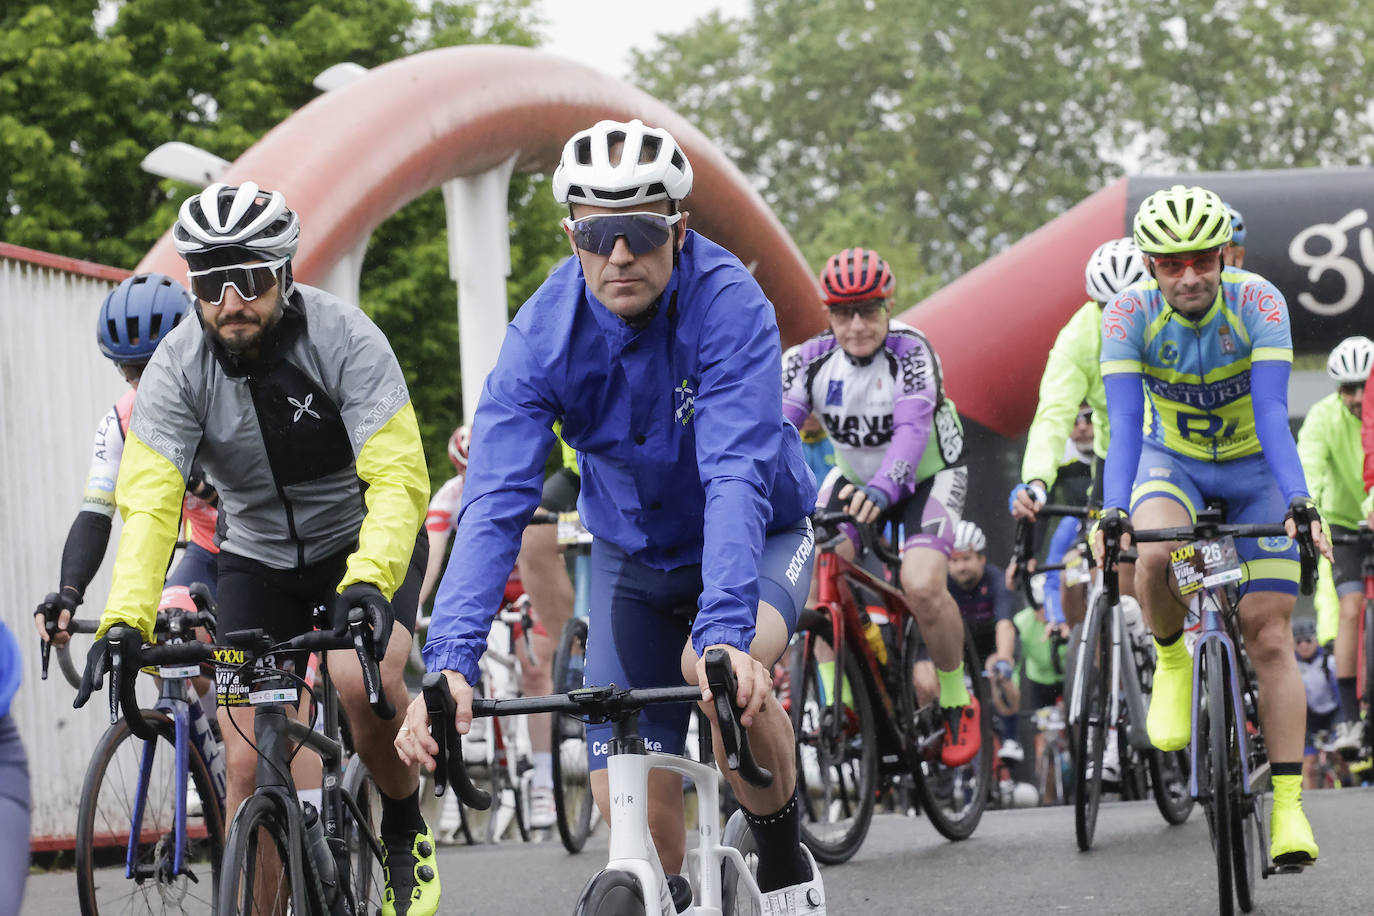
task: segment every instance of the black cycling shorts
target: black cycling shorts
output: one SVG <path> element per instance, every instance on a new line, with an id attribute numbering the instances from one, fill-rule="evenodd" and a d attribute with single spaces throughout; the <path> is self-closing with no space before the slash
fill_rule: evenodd
<path id="1" fill-rule="evenodd" d="M 354 551 L 350 548 L 298 569 L 282 570 L 222 550 L 218 556 L 218 599 L 217 634 L 222 643 L 226 634 L 239 630 L 261 628 L 274 640 L 283 641 L 313 629 L 313 608 L 322 604 L 332 606 L 349 557 Z M 428 539 L 423 527 L 417 537 L 406 576 L 391 601 L 395 621 L 413 633 L 418 606 L 418 597 L 428 558 Z M 264 659 L 265 667 L 274 667 L 304 675 L 309 654 L 296 651 Z M 228 690 L 241 690 L 237 683 L 216 684 L 222 701 Z"/>
<path id="2" fill-rule="evenodd" d="M 1361 548 L 1356 544 L 1335 544 L 1333 548 L 1333 578 L 1338 594 L 1342 596 L 1350 593 L 1363 591 L 1362 554 Z M 1337 525 L 1331 524 L 1330 529 L 1333 534 L 1352 535 L 1358 534 L 1357 530 Z"/>

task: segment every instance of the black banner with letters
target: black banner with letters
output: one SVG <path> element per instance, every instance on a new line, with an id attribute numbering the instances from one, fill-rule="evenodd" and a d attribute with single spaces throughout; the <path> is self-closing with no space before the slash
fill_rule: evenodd
<path id="1" fill-rule="evenodd" d="M 1272 281 L 1287 299 L 1296 353 L 1325 353 L 1346 337 L 1359 334 L 1374 338 L 1374 169 L 1346 169 L 1305 169 L 1191 174 L 1134 177 L 1129 179 L 1125 235 L 1131 234 L 1131 223 L 1141 200 L 1155 191 L 1175 184 L 1198 185 L 1214 191 L 1242 214 L 1246 230 L 1244 267 Z"/>

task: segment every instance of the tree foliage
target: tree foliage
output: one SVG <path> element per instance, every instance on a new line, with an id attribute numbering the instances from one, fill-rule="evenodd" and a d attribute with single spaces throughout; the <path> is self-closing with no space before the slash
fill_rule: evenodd
<path id="1" fill-rule="evenodd" d="M 127 0 L 117 3 L 90 0 L 10 0 L 0 8 L 0 172 L 5 178 L 0 237 L 12 243 L 131 268 L 175 219 L 177 206 L 194 188 L 144 173 L 138 165 L 149 150 L 166 141 L 181 140 L 233 160 L 283 119 L 317 95 L 311 79 L 332 64 L 349 60 L 369 68 L 429 48 L 481 42 L 534 45 L 537 25 L 532 0 L 461 2 L 406 0 Z M 449 278 L 445 218 L 438 191 L 422 196 L 379 227 L 369 243 L 362 282 L 362 305 L 387 333 L 407 374 L 435 478 L 450 474 L 443 445 L 461 413 L 455 285 Z M 545 180 L 518 175 L 512 185 L 512 301 L 518 304 L 534 289 L 563 245 Z"/>
<path id="2" fill-rule="evenodd" d="M 748 16 L 735 20 L 713 16 L 633 57 L 638 81 L 716 140 L 759 185 L 814 265 L 843 246 L 867 243 L 891 259 L 909 302 L 956 277 L 1127 171 L 1217 169 L 1367 163 L 1371 148 L 1371 88 L 1363 78 L 1374 50 L 1374 12 L 1354 0 L 1183 0 L 1163 7 L 1147 0 L 992 0 L 954 4 L 920 0 L 755 0 Z"/>

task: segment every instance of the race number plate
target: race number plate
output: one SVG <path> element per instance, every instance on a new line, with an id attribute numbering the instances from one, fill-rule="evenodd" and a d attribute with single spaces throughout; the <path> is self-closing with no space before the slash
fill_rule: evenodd
<path id="1" fill-rule="evenodd" d="M 1243 572 L 1233 539 L 1228 536 L 1222 538 L 1203 540 L 1184 545 L 1171 553 L 1172 568 L 1181 595 L 1187 595 L 1205 588 L 1210 588 L 1241 581 Z"/>
<path id="2" fill-rule="evenodd" d="M 199 665 L 184 665 L 182 666 L 160 666 L 158 669 L 158 675 L 165 679 L 171 679 L 197 676 L 201 673 Z"/>

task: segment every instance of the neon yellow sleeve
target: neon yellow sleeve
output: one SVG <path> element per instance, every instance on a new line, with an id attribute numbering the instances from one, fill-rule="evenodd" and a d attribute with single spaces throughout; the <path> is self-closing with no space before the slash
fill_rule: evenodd
<path id="1" fill-rule="evenodd" d="M 116 500 L 124 522 L 116 557 L 111 590 L 97 633 L 97 639 L 116 623 L 138 627 L 146 641 L 151 642 L 164 576 L 178 533 L 185 482 L 175 465 L 143 442 L 131 428 L 126 440 L 116 488 Z"/>
<path id="2" fill-rule="evenodd" d="M 359 532 L 358 548 L 349 558 L 339 591 L 356 582 L 372 582 L 389 601 L 404 579 L 424 517 L 429 495 L 429 479 L 418 425 L 412 404 L 407 403 L 371 435 L 358 452 L 356 462 L 358 477 L 368 485 L 364 497 L 367 512 Z"/>
<path id="3" fill-rule="evenodd" d="M 1087 398 L 1098 371 L 1097 337 L 1100 333 L 1098 308 L 1095 303 L 1088 303 L 1061 329 L 1049 354 L 1040 385 L 1038 406 L 1027 436 L 1027 443 L 1022 465 L 1021 481 L 1042 480 L 1048 488 L 1054 485 L 1064 453 L 1079 407 Z"/>

